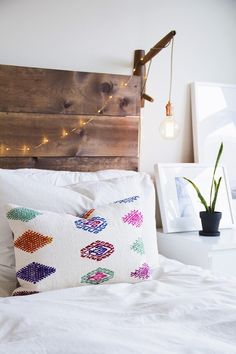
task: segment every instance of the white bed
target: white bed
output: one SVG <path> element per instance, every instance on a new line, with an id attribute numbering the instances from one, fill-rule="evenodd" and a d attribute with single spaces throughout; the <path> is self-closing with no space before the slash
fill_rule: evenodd
<path id="1" fill-rule="evenodd" d="M 139 354 L 164 353 L 195 354 L 214 353 L 231 354 L 236 353 L 236 278 L 220 278 L 198 268 L 185 265 L 159 256 L 156 248 L 155 213 L 155 192 L 150 177 L 142 173 L 133 173 L 129 175 L 117 176 L 111 171 L 103 175 L 79 174 L 55 173 L 27 171 L 0 171 L 0 202 L 3 215 L 5 203 L 17 203 L 26 207 L 75 215 L 83 210 L 89 210 L 92 205 L 108 204 L 108 208 L 115 208 L 113 202 L 130 194 L 136 195 L 140 192 L 145 197 L 143 207 L 144 220 L 143 233 L 147 260 L 153 271 L 153 279 L 131 283 L 120 282 L 112 284 L 74 286 L 67 285 L 60 289 L 60 283 L 47 283 L 46 278 L 42 283 L 43 288 L 39 288 L 40 293 L 26 296 L 10 296 L 16 287 L 16 273 L 12 240 L 12 235 L 6 220 L 0 218 L 1 231 L 0 266 L 0 288 L 4 297 L 0 298 L 0 354 L 69 354 L 73 353 L 94 354 Z M 128 256 L 124 261 L 113 264 L 114 268 L 128 267 Z M 27 253 L 15 250 L 16 259 Z M 40 251 L 32 254 L 33 257 L 45 253 Z M 98 181 L 90 180 L 91 177 L 100 177 Z M 63 251 L 68 260 L 70 252 Z M 74 267 L 76 276 L 78 279 L 78 268 Z M 89 179 L 82 182 L 80 178 Z M 20 285 L 27 286 L 28 282 Z M 54 223 L 50 221 L 52 228 Z"/>
<path id="2" fill-rule="evenodd" d="M 8 297 L 0 299 L 0 354 L 54 353 L 113 354 L 140 353 L 144 354 L 155 353 L 178 353 L 182 354 L 199 353 L 214 353 L 231 354 L 236 353 L 236 279 L 216 277 L 196 267 L 187 266 L 177 262 L 161 258 L 161 265 L 153 280 L 132 284 L 123 283 L 117 284 L 79 287 L 53 291 L 28 296 Z"/>

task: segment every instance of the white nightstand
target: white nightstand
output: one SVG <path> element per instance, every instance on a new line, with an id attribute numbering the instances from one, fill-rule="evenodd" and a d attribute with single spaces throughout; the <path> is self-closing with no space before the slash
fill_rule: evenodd
<path id="1" fill-rule="evenodd" d="M 218 237 L 207 237 L 199 236 L 197 232 L 163 234 L 162 230 L 157 230 L 157 237 L 159 253 L 169 258 L 175 259 L 185 264 L 196 265 L 206 269 L 209 269 L 214 272 L 236 276 L 236 228 L 221 230 L 221 235 Z"/>

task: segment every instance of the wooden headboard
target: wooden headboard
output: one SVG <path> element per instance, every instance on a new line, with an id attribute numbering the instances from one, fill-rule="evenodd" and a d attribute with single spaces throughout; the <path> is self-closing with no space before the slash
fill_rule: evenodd
<path id="1" fill-rule="evenodd" d="M 0 65 L 0 168 L 35 168 L 78 171 L 92 171 L 109 168 L 138 170 L 140 107 L 140 78 L 136 76 L 128 76 L 68 71 Z"/>

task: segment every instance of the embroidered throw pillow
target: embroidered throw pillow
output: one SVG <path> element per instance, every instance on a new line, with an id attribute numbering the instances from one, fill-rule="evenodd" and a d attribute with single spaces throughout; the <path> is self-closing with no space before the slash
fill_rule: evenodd
<path id="1" fill-rule="evenodd" d="M 141 172 L 133 176 L 129 176 L 117 178 L 113 178 L 101 181 L 89 181 L 65 187 L 77 192 L 87 197 L 93 201 L 93 205 L 98 206 L 114 202 L 116 200 L 123 199 L 128 195 L 139 195 L 145 215 L 143 226 L 143 239 L 146 253 L 146 257 L 151 268 L 155 268 L 159 266 L 159 262 L 156 232 L 156 221 L 155 216 L 156 210 L 156 197 L 154 184 L 149 175 Z"/>
<path id="2" fill-rule="evenodd" d="M 142 236 L 143 215 L 138 196 L 133 196 L 109 205 L 90 210 L 81 217 L 77 217 L 69 214 L 60 214 L 52 212 L 35 210 L 11 204 L 7 206 L 7 218 L 14 235 L 14 243 L 16 262 L 16 273 L 20 287 L 14 291 L 13 295 L 26 294 L 50 290 L 90 284 L 96 284 L 126 282 L 135 282 L 150 278 L 150 269 L 145 259 L 145 251 Z"/>

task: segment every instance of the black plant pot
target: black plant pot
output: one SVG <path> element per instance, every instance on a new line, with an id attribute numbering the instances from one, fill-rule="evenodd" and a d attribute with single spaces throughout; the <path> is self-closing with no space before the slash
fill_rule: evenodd
<path id="1" fill-rule="evenodd" d="M 201 221 L 202 225 L 202 231 L 199 231 L 199 235 L 204 236 L 219 236 L 220 234 L 219 230 L 218 232 L 220 220 L 222 216 L 222 213 L 220 212 L 216 212 L 210 213 L 205 211 L 201 211 L 200 214 Z"/>

